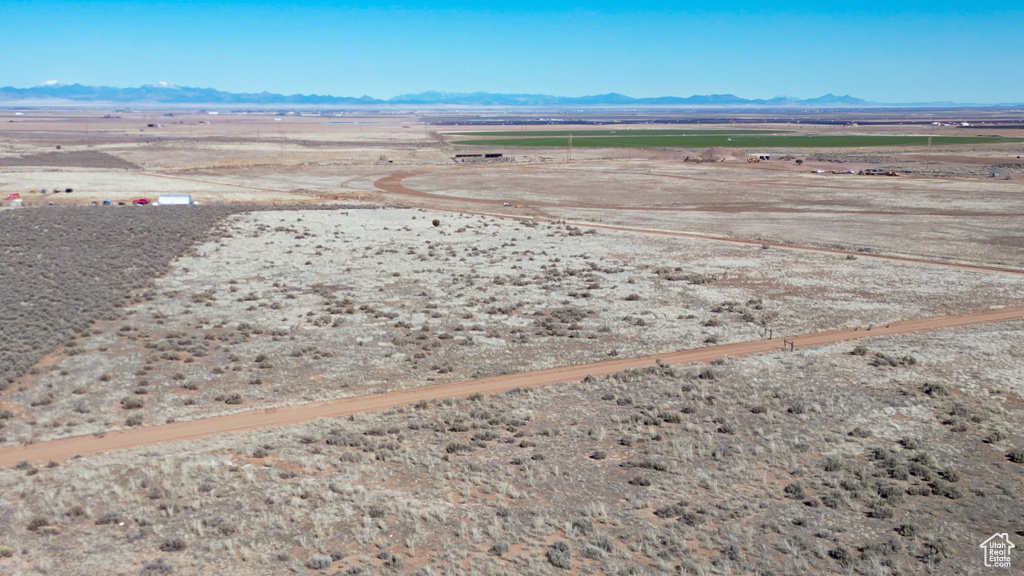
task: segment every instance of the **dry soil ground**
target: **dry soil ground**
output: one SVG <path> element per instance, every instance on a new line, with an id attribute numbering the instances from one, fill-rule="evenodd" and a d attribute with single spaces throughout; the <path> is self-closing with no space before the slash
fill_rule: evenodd
<path id="1" fill-rule="evenodd" d="M 769 328 L 778 336 L 868 326 L 1024 305 L 1021 185 L 984 176 L 988 166 L 1012 164 L 1019 149 L 780 151 L 806 163 L 683 163 L 698 150 L 576 150 L 570 163 L 553 150 L 503 150 L 518 156 L 515 164 L 456 166 L 448 158 L 457 150 L 412 113 L 362 118 L 109 112 L 0 113 L 0 193 L 21 192 L 26 204 L 75 203 L 189 192 L 201 202 L 336 203 L 415 206 L 407 209 L 257 212 L 232 216 L 118 312 L 49 355 L 0 395 L 0 434 L 8 445 L 206 417 L 595 361 L 760 340 Z M 983 573 L 978 544 L 996 531 L 1020 538 L 1024 411 L 1020 320 L 717 361 L 714 365 L 666 365 L 541 389 L 418 404 L 373 414 L 96 455 L 40 466 L 30 462 L 0 471 L 0 569 L 17 574 L 171 573 L 596 574 Z M 758 241 L 742 244 L 559 224 L 563 219 Z M 916 175 L 894 179 L 808 172 L 894 166 Z M 998 271 L 869 258 L 868 253 L 1005 268 Z M 784 249 L 784 243 L 852 251 L 853 255 Z M 31 189 L 67 187 L 73 194 L 30 194 Z"/>
<path id="2" fill-rule="evenodd" d="M 1007 457 L 1021 441 L 1020 332 L 1020 322 L 863 340 L 867 353 L 861 357 L 847 344 L 729 360 L 709 368 L 665 366 L 551 387 L 461 400 L 434 401 L 352 418 L 89 457 L 50 467 L 23 466 L 0 471 L 6 526 L 3 539 L 14 552 L 2 566 L 27 573 L 159 572 L 166 564 L 179 573 L 260 574 L 295 572 L 459 574 L 557 574 L 567 567 L 581 574 L 716 573 L 751 574 L 835 573 L 894 574 L 983 574 L 976 545 L 997 529 L 1014 532 L 1021 515 L 1021 466 Z M 874 352 L 917 361 L 905 366 L 873 366 Z"/>
<path id="3" fill-rule="evenodd" d="M 104 322 L 76 339 L 71 353 L 19 379 L 2 401 L 18 413 L 4 432 L 6 443 L 22 443 L 225 412 L 389 391 L 430 382 L 461 380 L 725 343 L 786 336 L 844 328 L 880 326 L 896 321 L 981 311 L 1002 306 L 1024 306 L 1020 275 L 949 268 L 707 241 L 475 216 L 456 216 L 415 209 L 261 212 L 228 217 L 215 239 L 197 246 L 123 312 L 122 320 Z M 122 209 L 126 217 L 180 208 Z"/>

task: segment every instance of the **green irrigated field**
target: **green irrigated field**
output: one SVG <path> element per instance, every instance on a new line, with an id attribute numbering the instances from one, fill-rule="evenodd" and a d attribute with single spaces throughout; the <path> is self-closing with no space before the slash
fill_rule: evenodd
<path id="1" fill-rule="evenodd" d="M 924 146 L 929 144 L 929 136 L 841 135 L 816 136 L 783 134 L 772 132 L 755 133 L 751 131 L 731 133 L 706 131 L 702 133 L 656 134 L 611 134 L 595 136 L 591 133 L 573 134 L 571 138 L 573 147 L 643 147 L 666 148 L 704 148 L 717 146 L 743 148 L 846 148 L 869 147 Z M 570 136 L 566 133 L 561 135 L 527 136 L 517 136 L 498 138 L 455 140 L 456 144 L 487 146 L 546 147 L 565 147 L 569 145 Z M 999 144 L 1024 142 L 1023 138 L 1006 138 L 994 136 L 930 136 L 932 145 L 983 144 Z"/>
<path id="2" fill-rule="evenodd" d="M 449 134 L 457 136 L 490 137 L 524 137 L 528 134 L 531 137 L 583 137 L 610 136 L 620 137 L 629 136 L 672 136 L 723 135 L 764 135 L 785 134 L 789 131 L 754 129 L 636 129 L 630 128 L 602 130 L 537 130 L 524 128 L 521 132 L 505 131 L 455 132 Z"/>

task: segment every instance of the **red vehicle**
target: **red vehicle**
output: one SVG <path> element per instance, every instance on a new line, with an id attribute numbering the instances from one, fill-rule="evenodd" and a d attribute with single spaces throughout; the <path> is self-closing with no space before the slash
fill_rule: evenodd
<path id="1" fill-rule="evenodd" d="M 7 200 L 13 200 L 20 199 L 20 193 L 12 193 L 7 196 Z"/>
<path id="2" fill-rule="evenodd" d="M 134 205 L 146 205 L 150 203 L 150 201 L 146 198 L 139 198 L 132 201 L 133 206 Z"/>

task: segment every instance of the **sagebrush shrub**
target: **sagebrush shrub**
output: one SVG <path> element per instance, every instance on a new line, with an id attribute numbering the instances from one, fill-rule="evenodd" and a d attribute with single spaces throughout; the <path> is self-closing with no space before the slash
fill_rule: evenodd
<path id="1" fill-rule="evenodd" d="M 569 546 L 565 541 L 557 541 L 548 548 L 547 553 L 547 558 L 550 564 L 558 568 L 566 570 L 571 569 L 571 554 Z"/>

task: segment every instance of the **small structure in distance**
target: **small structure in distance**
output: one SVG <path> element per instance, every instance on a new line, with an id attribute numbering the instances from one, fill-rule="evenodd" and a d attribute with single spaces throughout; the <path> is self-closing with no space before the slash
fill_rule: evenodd
<path id="1" fill-rule="evenodd" d="M 452 158 L 453 161 L 459 163 L 473 163 L 496 162 L 510 162 L 514 161 L 514 157 L 510 156 L 505 156 L 501 153 L 485 153 L 483 154 L 455 154 Z"/>
<path id="2" fill-rule="evenodd" d="M 198 204 L 192 197 L 190 194 L 161 194 L 158 198 L 157 202 L 161 205 L 193 205 Z"/>
<path id="3" fill-rule="evenodd" d="M 895 170 L 889 170 L 878 168 L 868 168 L 859 171 L 858 174 L 860 175 L 875 176 L 899 176 L 899 172 Z"/>

